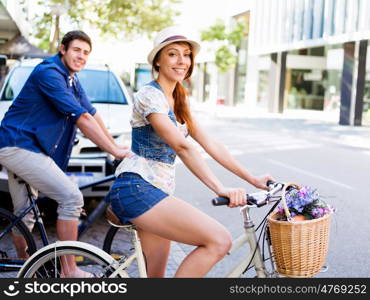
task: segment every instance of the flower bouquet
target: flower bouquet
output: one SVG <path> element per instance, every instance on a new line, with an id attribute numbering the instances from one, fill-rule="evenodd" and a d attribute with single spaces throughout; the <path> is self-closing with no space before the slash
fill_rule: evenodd
<path id="1" fill-rule="evenodd" d="M 293 188 L 286 192 L 285 197 L 286 204 L 289 210 L 292 219 L 297 221 L 306 220 L 310 220 L 320 218 L 326 215 L 334 212 L 334 208 L 332 207 L 321 199 L 317 190 L 307 186 L 303 186 L 299 188 Z M 278 220 L 288 221 L 288 218 L 284 212 L 284 208 L 283 204 L 279 204 L 277 211 L 278 215 L 277 216 Z"/>
<path id="2" fill-rule="evenodd" d="M 294 184 L 285 184 L 282 193 L 282 199 L 281 203 L 273 213 L 268 216 L 268 223 L 272 247 L 277 270 L 280 274 L 289 277 L 312 277 L 320 271 L 324 264 L 328 249 L 330 222 L 330 218 L 335 209 L 320 199 L 319 194 L 316 190 L 306 186 L 300 187 Z"/>

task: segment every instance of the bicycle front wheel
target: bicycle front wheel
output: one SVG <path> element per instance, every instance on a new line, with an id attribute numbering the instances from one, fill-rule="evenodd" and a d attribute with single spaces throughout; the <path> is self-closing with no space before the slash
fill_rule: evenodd
<path id="1" fill-rule="evenodd" d="M 100 249 L 92 245 L 85 243 L 73 241 L 66 241 L 62 242 L 59 242 L 46 246 L 35 253 L 23 266 L 18 275 L 19 278 L 61 278 L 61 266 L 67 255 L 73 255 L 77 265 L 81 270 L 91 273 L 96 277 L 101 278 L 111 277 L 118 265 L 116 260 Z M 115 277 L 123 277 L 121 273 Z"/>
<path id="2" fill-rule="evenodd" d="M 8 278 L 11 277 L 15 277 L 18 272 L 28 256 L 36 252 L 36 245 L 31 233 L 26 226 L 22 221 L 15 222 L 17 217 L 10 212 L 4 209 L 0 208 L 0 277 Z M 12 233 L 13 228 L 17 230 L 17 234 L 22 236 L 24 238 L 26 245 L 26 249 L 21 250 L 17 250 L 13 242 Z"/>

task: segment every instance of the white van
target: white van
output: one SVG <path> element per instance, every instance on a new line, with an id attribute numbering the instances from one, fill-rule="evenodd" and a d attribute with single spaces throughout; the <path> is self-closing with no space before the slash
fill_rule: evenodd
<path id="1" fill-rule="evenodd" d="M 118 142 L 128 144 L 130 141 L 130 136 L 131 128 L 129 123 L 132 102 L 131 95 L 122 80 L 115 73 L 111 71 L 107 65 L 87 65 L 84 69 L 77 74 L 81 84 L 86 92 L 87 96 L 93 105 L 101 115 L 109 131 Z M 79 132 L 77 135 L 78 143 L 74 146 L 67 170 L 67 174 L 81 185 L 106 176 L 109 172 L 106 165 L 106 160 L 107 154 L 103 152 L 94 144 Z M 19 93 L 25 82 L 35 66 L 42 61 L 39 59 L 25 59 L 14 64 L 5 79 L 2 87 L 0 91 L 0 121 L 13 101 Z M 109 189 L 111 183 L 108 183 L 82 191 L 85 197 L 103 197 Z M 0 166 L 0 191 L 4 192 L 8 191 L 6 170 Z"/>

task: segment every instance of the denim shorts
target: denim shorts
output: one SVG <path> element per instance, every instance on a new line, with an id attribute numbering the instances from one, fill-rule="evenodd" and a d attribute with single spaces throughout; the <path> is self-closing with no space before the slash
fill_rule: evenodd
<path id="1" fill-rule="evenodd" d="M 111 202 L 112 208 L 115 213 L 123 223 L 129 223 L 130 220 L 138 217 L 150 209 L 164 198 L 168 197 L 168 194 L 157 188 L 145 180 L 138 174 L 129 172 L 124 172 L 117 177 L 109 191 L 108 198 Z"/>

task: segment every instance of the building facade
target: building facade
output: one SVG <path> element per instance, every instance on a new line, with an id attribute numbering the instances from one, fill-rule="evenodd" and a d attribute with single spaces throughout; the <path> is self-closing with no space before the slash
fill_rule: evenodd
<path id="1" fill-rule="evenodd" d="M 305 109 L 331 111 L 338 113 L 338 123 L 344 125 L 370 125 L 370 63 L 366 58 L 370 48 L 368 42 L 370 38 L 370 1 L 366 0 L 252 0 L 250 10 L 250 27 L 248 41 L 248 56 L 247 77 L 245 89 L 245 103 L 252 108 L 260 108 L 272 112 L 282 112 L 286 109 Z"/>
<path id="2" fill-rule="evenodd" d="M 28 5 L 28 1 L 12 0 L 0 0 L 0 45 L 5 43 L 13 38 L 17 35 L 22 35 L 27 38 L 29 34 L 29 28 L 27 16 L 28 15 L 27 10 Z M 22 1 L 23 5 L 20 5 Z"/>

